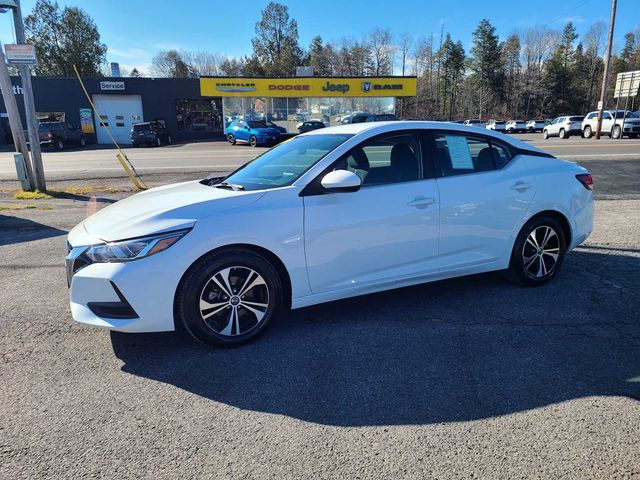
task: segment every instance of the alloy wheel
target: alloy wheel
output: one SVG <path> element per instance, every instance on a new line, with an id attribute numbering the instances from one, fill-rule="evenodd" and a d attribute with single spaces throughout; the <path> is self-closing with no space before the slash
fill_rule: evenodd
<path id="1" fill-rule="evenodd" d="M 560 240 L 556 231 L 551 226 L 542 225 L 531 231 L 524 244 L 522 252 L 522 256 L 524 268 L 528 275 L 534 278 L 541 278 L 552 273 L 556 266 L 560 253 Z"/>
<path id="2" fill-rule="evenodd" d="M 269 290 L 263 277 L 253 269 L 242 266 L 232 266 L 216 271 L 205 285 L 200 295 L 199 307 L 202 320 L 207 327 L 222 336 L 232 337 L 244 334 L 256 328 L 264 318 L 269 306 Z"/>

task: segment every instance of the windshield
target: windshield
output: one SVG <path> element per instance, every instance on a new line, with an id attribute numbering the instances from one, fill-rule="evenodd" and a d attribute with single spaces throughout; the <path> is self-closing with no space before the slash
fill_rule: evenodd
<path id="1" fill-rule="evenodd" d="M 226 183 L 243 186 L 245 190 L 256 190 L 274 188 L 290 185 L 311 167 L 333 150 L 353 135 L 343 134 L 324 134 L 322 135 L 308 135 L 296 137 L 288 141 L 284 142 L 269 150 L 254 160 L 234 172 L 223 180 Z"/>
<path id="2" fill-rule="evenodd" d="M 133 131 L 147 131 L 151 129 L 150 124 L 135 124 L 137 125 L 133 125 Z"/>
<path id="3" fill-rule="evenodd" d="M 253 129 L 262 128 L 267 128 L 267 127 L 264 123 L 257 121 L 249 121 L 247 122 L 249 126 L 249 127 Z"/>

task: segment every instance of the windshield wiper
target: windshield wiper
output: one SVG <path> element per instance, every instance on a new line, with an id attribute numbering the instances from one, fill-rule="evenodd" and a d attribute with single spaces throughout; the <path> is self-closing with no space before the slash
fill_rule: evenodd
<path id="1" fill-rule="evenodd" d="M 233 184 L 225 182 L 220 182 L 222 183 L 217 183 L 211 186 L 218 188 L 223 188 L 230 189 L 234 191 L 240 191 L 245 190 L 244 186 L 236 184 Z"/>

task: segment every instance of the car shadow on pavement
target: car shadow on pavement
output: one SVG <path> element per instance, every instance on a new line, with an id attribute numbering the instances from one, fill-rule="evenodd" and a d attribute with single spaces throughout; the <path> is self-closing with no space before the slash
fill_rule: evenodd
<path id="1" fill-rule="evenodd" d="M 350 426 L 416 424 L 465 421 L 505 415 L 592 395 L 615 395 L 640 399 L 640 317 L 638 313 L 640 285 L 640 257 L 622 254 L 607 255 L 584 248 L 568 255 L 562 273 L 549 285 L 528 289 L 508 283 L 497 275 L 480 275 L 406 288 L 293 311 L 255 343 L 233 350 L 211 349 L 195 343 L 184 332 L 136 335 L 111 332 L 112 345 L 124 372 L 170 384 L 203 397 L 242 409 L 283 415 L 320 424 Z"/>
<path id="2" fill-rule="evenodd" d="M 0 246 L 21 243 L 68 234 L 68 232 L 54 227 L 23 218 L 19 217 L 0 215 Z"/>

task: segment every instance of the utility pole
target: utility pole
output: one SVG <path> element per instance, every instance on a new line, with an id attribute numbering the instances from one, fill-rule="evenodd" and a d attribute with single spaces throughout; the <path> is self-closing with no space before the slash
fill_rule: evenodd
<path id="1" fill-rule="evenodd" d="M 22 153 L 25 163 L 26 172 L 31 188 L 34 188 L 35 180 L 29 153 L 27 146 L 21 119 L 13 89 L 7 65 L 6 64 L 2 45 L 0 43 L 0 86 L 5 105 L 15 147 L 17 152 Z"/>
<path id="2" fill-rule="evenodd" d="M 617 0 L 612 0 L 612 7 L 611 12 L 609 33 L 605 56 L 604 72 L 598 111 L 598 116 L 595 139 L 600 139 L 601 135 L 602 120 L 607 94 L 608 76 L 609 78 L 611 52 L 612 46 L 616 12 Z"/>
<path id="3" fill-rule="evenodd" d="M 18 65 L 22 81 L 22 87 L 24 91 L 25 114 L 29 137 L 30 146 L 36 185 L 38 190 L 42 191 L 46 191 L 46 184 L 41 152 L 39 135 L 38 130 L 39 127 L 36 115 L 30 69 L 30 65 Z M 21 11 L 20 0 L 15 0 L 16 7 L 12 9 L 17 44 L 26 44 L 26 40 L 22 15 Z"/>

